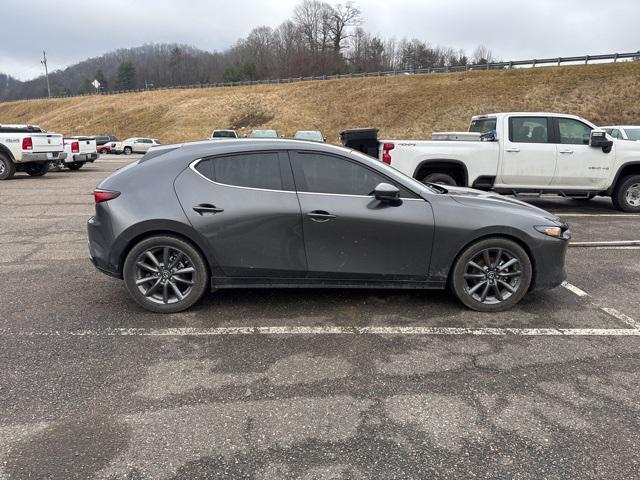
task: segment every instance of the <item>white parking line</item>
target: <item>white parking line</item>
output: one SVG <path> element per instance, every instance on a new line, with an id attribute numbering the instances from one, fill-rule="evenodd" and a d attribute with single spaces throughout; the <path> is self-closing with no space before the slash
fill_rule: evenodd
<path id="1" fill-rule="evenodd" d="M 569 245 L 571 247 L 598 247 L 615 246 L 617 247 L 640 246 L 640 240 L 621 240 L 617 241 L 586 241 L 570 242 Z"/>
<path id="2" fill-rule="evenodd" d="M 640 329 L 631 328 L 613 329 L 536 328 L 475 328 L 453 327 L 422 327 L 380 326 L 358 327 L 336 326 L 273 326 L 271 327 L 223 327 L 201 328 L 188 327 L 178 328 L 122 328 L 99 330 L 58 331 L 6 332 L 0 333 L 0 336 L 41 337 L 109 337 L 123 336 L 127 337 L 170 336 L 228 336 L 251 335 L 280 336 L 285 335 L 420 335 L 434 336 L 439 335 L 512 336 L 640 336 Z"/>
<path id="3" fill-rule="evenodd" d="M 632 328 L 632 329 L 640 331 L 640 323 L 635 320 L 627 315 L 613 308 L 600 305 L 595 302 L 590 302 L 597 308 L 620 321 Z M 580 297 L 590 297 L 590 295 L 584 291 L 568 282 L 564 281 L 562 284 L 562 286 L 576 295 Z"/>
<path id="4" fill-rule="evenodd" d="M 563 287 L 580 297 L 587 297 L 588 295 L 587 293 L 575 286 L 565 281 L 562 284 Z"/>

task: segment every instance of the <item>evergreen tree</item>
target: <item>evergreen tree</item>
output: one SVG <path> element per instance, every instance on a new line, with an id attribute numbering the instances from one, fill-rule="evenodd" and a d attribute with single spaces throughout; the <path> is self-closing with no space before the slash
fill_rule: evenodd
<path id="1" fill-rule="evenodd" d="M 122 90 L 129 90 L 135 88 L 135 80 L 136 72 L 134 64 L 130 61 L 127 61 L 120 64 L 118 68 L 117 75 L 117 80 L 116 85 L 117 89 Z"/>

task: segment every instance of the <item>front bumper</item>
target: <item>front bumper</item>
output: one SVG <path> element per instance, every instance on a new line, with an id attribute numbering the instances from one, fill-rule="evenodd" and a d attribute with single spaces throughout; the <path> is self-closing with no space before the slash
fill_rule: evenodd
<path id="1" fill-rule="evenodd" d="M 532 249 L 534 264 L 534 277 L 531 290 L 538 290 L 551 289 L 561 285 L 566 280 L 567 276 L 565 265 L 565 258 L 569 242 L 568 239 L 561 239 L 549 237 L 540 239 Z"/>
<path id="2" fill-rule="evenodd" d="M 96 153 L 87 153 L 85 154 L 75 154 L 66 160 L 66 163 L 81 162 L 93 162 L 98 158 L 98 154 Z"/>
<path id="3" fill-rule="evenodd" d="M 66 152 L 24 152 L 22 155 L 22 161 L 17 163 L 40 162 L 62 160 L 64 160 L 68 157 Z"/>

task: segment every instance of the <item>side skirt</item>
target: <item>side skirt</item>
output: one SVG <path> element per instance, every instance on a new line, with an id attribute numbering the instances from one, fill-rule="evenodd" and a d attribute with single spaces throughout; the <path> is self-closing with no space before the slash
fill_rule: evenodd
<path id="1" fill-rule="evenodd" d="M 211 290 L 224 289 L 249 288 L 343 288 L 366 289 L 442 289 L 446 288 L 447 283 L 440 281 L 403 281 L 367 280 L 319 279 L 307 278 L 303 279 L 255 277 L 212 277 L 211 282 Z"/>

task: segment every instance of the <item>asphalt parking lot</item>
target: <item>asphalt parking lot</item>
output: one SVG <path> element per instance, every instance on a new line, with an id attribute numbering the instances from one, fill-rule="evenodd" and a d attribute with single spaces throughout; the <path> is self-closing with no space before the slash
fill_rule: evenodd
<path id="1" fill-rule="evenodd" d="M 567 258 L 569 284 L 551 291 L 532 293 L 510 312 L 489 315 L 465 310 L 450 293 L 317 290 L 243 290 L 212 293 L 188 313 L 160 316 L 142 310 L 129 298 L 122 283 L 97 272 L 87 259 L 86 222 L 93 211 L 92 191 L 99 180 L 132 160 L 123 156 L 106 156 L 77 172 L 55 172 L 38 179 L 20 175 L 0 187 L 0 478 L 128 479 L 254 478 L 258 479 L 483 478 L 536 479 L 637 478 L 640 467 L 640 216 L 619 214 L 607 198 L 588 201 L 540 199 L 531 202 L 557 213 L 570 223 L 575 236 Z"/>

